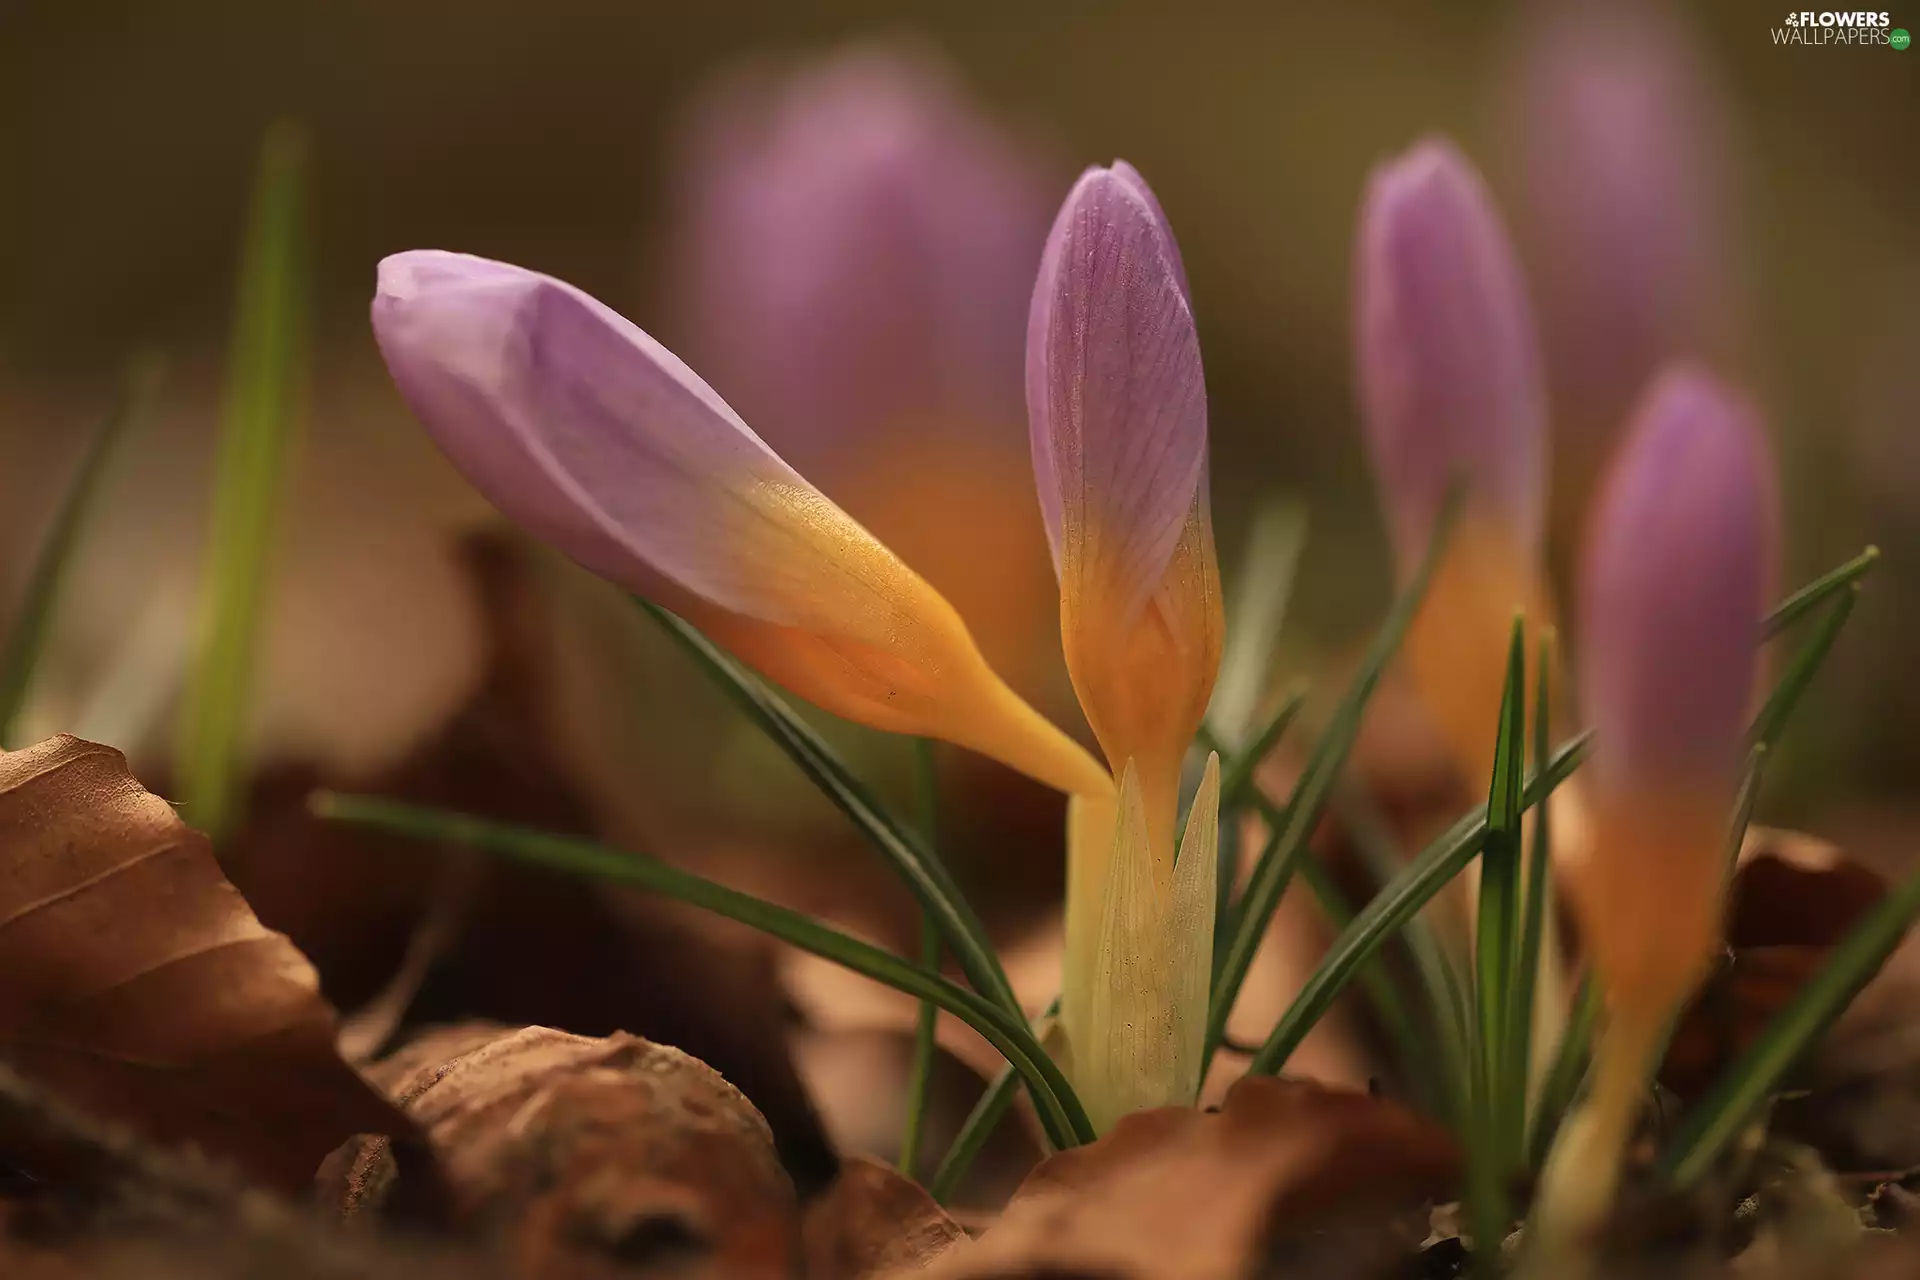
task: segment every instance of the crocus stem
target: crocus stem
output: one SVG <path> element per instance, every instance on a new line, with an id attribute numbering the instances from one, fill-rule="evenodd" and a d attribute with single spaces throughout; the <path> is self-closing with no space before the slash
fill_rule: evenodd
<path id="1" fill-rule="evenodd" d="M 1543 1170 L 1536 1199 L 1527 1275 L 1578 1280 L 1592 1273 L 1594 1234 L 1602 1227 L 1612 1207 L 1627 1146 L 1664 1033 L 1664 1020 L 1637 1015 L 1617 1018 L 1607 1026 L 1597 1048 L 1589 1095 L 1567 1115 Z"/>

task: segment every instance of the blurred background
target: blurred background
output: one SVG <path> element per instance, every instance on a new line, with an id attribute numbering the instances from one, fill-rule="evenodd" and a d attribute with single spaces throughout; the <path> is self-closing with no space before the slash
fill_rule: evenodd
<path id="1" fill-rule="evenodd" d="M 1887 553 L 1769 784 L 1767 818 L 1889 845 L 1911 830 L 1920 678 L 1907 638 L 1920 620 L 1920 284 L 1909 237 L 1920 220 L 1920 51 L 1778 46 L 1779 12 L 1750 2 L 1689 5 L 1143 3 L 659 5 L 556 0 L 0 3 L 0 618 L 13 609 L 48 524 L 132 353 L 163 352 L 170 376 L 104 477 L 17 740 L 68 730 L 123 745 L 151 785 L 169 777 L 173 718 L 194 645 L 212 467 L 250 178 L 270 121 L 297 120 L 309 144 L 312 292 L 298 435 L 279 501 L 246 744 L 255 782 L 240 836 L 256 902 L 315 955 L 343 1003 L 365 996 L 394 964 L 435 872 L 400 849 L 307 852 L 296 798 L 316 782 L 411 789 L 428 798 L 602 832 L 910 941 L 910 923 L 830 809 L 609 591 L 546 558 L 469 539 L 489 510 L 440 459 L 392 390 L 365 321 L 378 259 L 406 247 L 459 249 L 538 268 L 587 288 L 679 351 L 778 449 L 951 595 L 1016 686 L 1082 733 L 1059 662 L 1056 605 L 1027 464 L 1020 377 L 1027 291 L 1050 216 L 1081 166 L 1124 156 L 1153 182 L 1185 251 L 1208 373 L 1216 518 L 1229 578 L 1255 511 L 1286 499 L 1307 510 L 1310 535 L 1276 675 L 1316 678 L 1324 700 L 1389 599 L 1390 573 L 1356 422 L 1348 343 L 1353 222 L 1369 168 L 1429 133 L 1447 133 L 1482 167 L 1516 234 L 1547 349 L 1554 414 L 1556 557 L 1567 563 L 1593 477 L 1634 394 L 1663 359 L 1699 357 L 1753 389 L 1783 460 L 1791 587 L 1875 542 Z M 1056 800 L 953 752 L 943 833 L 1012 939 L 1043 919 L 1059 883 Z M 900 747 L 837 728 L 836 738 L 898 796 L 909 791 Z"/>

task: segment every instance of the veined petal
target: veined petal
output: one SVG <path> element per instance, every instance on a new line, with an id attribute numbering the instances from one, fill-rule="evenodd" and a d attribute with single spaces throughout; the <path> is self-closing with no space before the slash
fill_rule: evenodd
<path id="1" fill-rule="evenodd" d="M 1133 761 L 1122 770 L 1111 862 L 1100 926 L 1095 984 L 1091 996 L 1086 1043 L 1072 1048 L 1080 1096 L 1097 1131 L 1103 1132 L 1131 1111 L 1181 1101 L 1175 1090 L 1178 1049 L 1167 963 L 1171 950 L 1167 888 L 1156 870 L 1148 837 L 1147 814 Z"/>
<path id="2" fill-rule="evenodd" d="M 775 455 L 696 374 L 647 334 L 577 288 L 525 269 L 458 254 L 419 250 L 383 260 L 372 312 L 376 336 L 400 390 L 444 451 L 507 515 L 598 574 L 682 612 L 767 675 L 828 710 L 883 729 L 941 737 L 984 752 L 1065 790 L 1110 786 L 1098 764 L 1013 695 L 986 666 L 952 607 L 891 553 Z"/>
<path id="3" fill-rule="evenodd" d="M 1158 864 L 1165 875 L 1172 860 L 1173 779 L 1206 705 L 1218 667 L 1222 623 L 1206 479 L 1206 405 L 1199 349 L 1178 250 L 1151 191 L 1131 166 L 1087 170 L 1067 197 L 1049 239 L 1029 316 L 1028 401 L 1035 471 L 1061 586 L 1063 645 L 1075 689 L 1109 761 L 1138 759 Z"/>
<path id="4" fill-rule="evenodd" d="M 1198 343 L 1173 242 L 1136 173 L 1094 168 L 1082 175 L 1058 214 L 1044 254 L 1029 319 L 1028 406 L 1036 474 L 1062 589 L 1114 595 L 1113 611 L 1123 621 L 1144 607 L 1171 558 L 1200 484 L 1206 457 L 1206 407 Z"/>
<path id="5" fill-rule="evenodd" d="M 1212 970 L 1219 855 L 1220 768 L 1218 754 L 1210 752 L 1202 779 L 1193 800 L 1174 869 L 1170 909 L 1166 931 L 1170 939 L 1169 976 L 1172 994 L 1175 1047 L 1172 1093 L 1175 1102 L 1191 1102 L 1199 1093 Z"/>
<path id="6" fill-rule="evenodd" d="M 1451 485 L 1463 480 L 1474 503 L 1511 531 L 1514 544 L 1537 557 L 1544 517 L 1547 452 L 1545 395 L 1533 320 L 1510 241 L 1479 175 L 1450 143 L 1431 139 L 1374 172 L 1362 211 L 1356 253 L 1355 340 L 1359 398 L 1383 506 L 1402 575 L 1412 572 Z"/>

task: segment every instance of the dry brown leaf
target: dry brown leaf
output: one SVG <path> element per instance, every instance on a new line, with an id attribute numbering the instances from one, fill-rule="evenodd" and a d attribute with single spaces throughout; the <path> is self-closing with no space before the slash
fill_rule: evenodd
<path id="1" fill-rule="evenodd" d="M 928 1272 L 937 1277 L 1108 1276 L 1155 1280 L 1231 1280 L 1252 1275 L 1290 1274 L 1315 1247 L 1330 1229 L 1355 1228 L 1358 1237 L 1342 1236 L 1341 1253 L 1359 1258 L 1375 1247 L 1411 1250 L 1425 1229 L 1422 1215 L 1410 1239 L 1400 1242 L 1386 1229 L 1393 1212 L 1448 1193 L 1458 1178 L 1459 1155 L 1451 1138 L 1439 1126 L 1386 1099 L 1293 1079 L 1247 1078 L 1234 1085 L 1219 1113 L 1165 1107 L 1129 1116 L 1097 1143 L 1056 1154 L 1034 1170 L 998 1222 L 978 1241 L 943 1255 Z"/>
<path id="2" fill-rule="evenodd" d="M 926 1190 L 891 1167 L 863 1156 L 845 1160 L 840 1175 L 831 1188 L 808 1208 L 803 1227 L 806 1280 L 859 1280 L 892 1268 L 922 1267 L 966 1238 L 963 1230 Z"/>
<path id="3" fill-rule="evenodd" d="M 1678 1024 L 1661 1075 L 1662 1083 L 1684 1097 L 1696 1095 L 1761 1034 L 1772 1015 L 1793 998 L 1847 933 L 1885 895 L 1886 881 L 1877 873 L 1849 859 L 1834 845 L 1796 832 L 1758 827 L 1750 829 L 1729 893 L 1725 957 Z"/>
<path id="4" fill-rule="evenodd" d="M 425 1132 L 445 1171 L 455 1225 L 495 1242 L 523 1276 L 544 1279 L 622 1275 L 649 1264 L 673 1267 L 675 1276 L 788 1277 L 800 1246 L 793 1188 L 776 1157 L 766 1122 L 747 1099 L 708 1066 L 678 1050 L 622 1033 L 595 1039 L 535 1026 L 517 1030 L 470 1024 L 441 1029 L 369 1070 Z M 335 1154 L 322 1174 L 322 1197 L 351 1213 L 377 1207 L 389 1192 L 405 1193 L 406 1171 L 397 1178 L 379 1143 L 362 1140 Z"/>
<path id="5" fill-rule="evenodd" d="M 334 1048 L 335 1014 L 319 994 L 316 972 L 286 937 L 265 928 L 221 873 L 207 841 L 131 776 L 121 752 L 63 735 L 19 752 L 0 753 L 0 1057 L 77 1108 L 122 1121 L 153 1142 L 195 1144 L 283 1190 L 303 1187 L 326 1152 L 359 1132 L 408 1133 L 408 1123 L 341 1060 Z M 0 1133 L 0 1156 L 31 1168 L 46 1154 L 15 1147 Z"/>

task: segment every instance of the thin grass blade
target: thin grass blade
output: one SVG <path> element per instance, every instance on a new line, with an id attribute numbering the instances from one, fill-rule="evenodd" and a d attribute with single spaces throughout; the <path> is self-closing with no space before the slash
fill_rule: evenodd
<path id="1" fill-rule="evenodd" d="M 787 702 L 688 623 L 660 606 L 635 598 L 635 603 L 681 645 L 842 812 L 846 814 L 901 878 L 931 918 L 974 989 L 1016 1018 L 1021 1016 L 1020 1006 L 984 928 L 947 870 L 920 835 L 887 811 Z"/>
<path id="2" fill-rule="evenodd" d="M 1848 583 L 1837 590 L 1838 599 L 1823 619 L 1819 628 L 1800 649 L 1759 712 L 1749 732 L 1749 744 L 1770 748 L 1775 745 L 1805 693 L 1826 660 L 1857 603 L 1860 590 L 1858 583 Z"/>
<path id="3" fill-rule="evenodd" d="M 1514 965 L 1519 928 L 1521 881 L 1521 796 L 1526 750 L 1525 636 L 1523 622 L 1516 617 L 1511 634 L 1506 678 L 1502 694 L 1487 812 L 1487 833 L 1482 848 L 1475 956 L 1478 1079 L 1484 1130 L 1471 1145 L 1483 1148 L 1481 1158 L 1502 1162 L 1519 1141 L 1510 1113 L 1516 1097 L 1524 1108 L 1525 1081 L 1510 1078 L 1509 1028 L 1513 1025 Z"/>
<path id="4" fill-rule="evenodd" d="M 1010 1108 L 1020 1081 L 1017 1073 L 1010 1064 L 990 1082 L 966 1118 L 928 1185 L 929 1192 L 937 1202 L 944 1204 L 949 1201 L 994 1130 Z M 1060 1001 L 1057 995 L 1038 1020 L 1043 1025 L 1058 1015 Z"/>
<path id="5" fill-rule="evenodd" d="M 1219 739 L 1233 744 L 1247 738 L 1256 710 L 1266 695 L 1277 640 L 1282 631 L 1307 534 L 1306 508 L 1294 501 L 1265 504 L 1255 515 L 1233 585 L 1229 623 L 1218 676 L 1205 721 Z"/>
<path id="6" fill-rule="evenodd" d="M 1356 915 L 1351 925 L 1336 940 L 1257 1053 L 1248 1069 L 1251 1074 L 1276 1073 L 1362 967 L 1430 900 L 1479 853 L 1487 834 L 1487 818 L 1484 810 L 1468 814 L 1414 857 L 1397 876 Z M 1583 734 L 1559 747 L 1546 767 L 1528 780 L 1523 793 L 1523 809 L 1534 806 L 1583 763 L 1591 736 Z"/>
<path id="7" fill-rule="evenodd" d="M 1287 805 L 1285 821 L 1272 832 L 1257 860 L 1244 900 L 1232 919 L 1231 936 L 1214 979 L 1204 1059 L 1209 1061 L 1225 1033 L 1227 1019 L 1296 862 L 1345 763 L 1366 708 L 1384 670 L 1396 652 L 1421 603 L 1456 522 L 1461 501 L 1456 490 L 1437 521 L 1421 564 L 1394 604 L 1328 726 L 1313 750 Z"/>
<path id="8" fill-rule="evenodd" d="M 1545 936 L 1551 863 L 1550 801 L 1534 808 L 1532 839 L 1527 858 L 1512 995 L 1509 1007 L 1510 1023 L 1507 1036 L 1510 1054 L 1506 1073 L 1522 1093 L 1518 1120 L 1523 1152 L 1527 1122 L 1527 1103 L 1533 1080 L 1533 1052 L 1536 982 Z M 1533 769 L 1544 768 L 1551 749 L 1548 731 L 1551 709 L 1551 675 L 1555 637 L 1550 628 L 1541 633 L 1537 654 L 1532 734 Z"/>
<path id="9" fill-rule="evenodd" d="M 42 544 L 0 653 L 0 745 L 14 747 L 16 723 L 25 703 L 58 602 L 60 591 L 118 443 L 150 413 L 160 385 L 164 365 L 156 357 L 137 359 L 128 370 L 114 407 L 95 433 Z"/>
<path id="10" fill-rule="evenodd" d="M 1857 582 L 1873 569 L 1881 554 L 1877 546 L 1868 545 L 1860 554 L 1804 586 L 1774 608 L 1762 622 L 1762 637 L 1767 638 L 1774 636 L 1823 603 L 1835 593 Z"/>
<path id="11" fill-rule="evenodd" d="M 1832 952 L 1814 977 L 1771 1019 L 1763 1033 L 1717 1081 L 1709 1093 L 1692 1110 L 1661 1156 L 1658 1167 L 1667 1182 L 1682 1190 L 1697 1183 L 1776 1092 L 1789 1070 L 1871 980 L 1920 916 L 1920 875 L 1911 875 L 1881 900 Z"/>
<path id="12" fill-rule="evenodd" d="M 310 803 L 317 817 L 362 825 L 424 840 L 462 846 L 577 875 L 647 889 L 734 920 L 922 1000 L 928 1001 L 968 1023 L 1005 1056 L 1029 1087 L 1050 1140 L 1067 1147 L 1092 1139 L 1091 1128 L 1069 1085 L 1021 1018 L 1011 1017 L 989 1000 L 920 966 L 803 915 L 643 855 L 612 849 L 597 843 L 375 797 L 320 793 Z"/>
<path id="13" fill-rule="evenodd" d="M 1583 980 L 1577 992 L 1569 1021 L 1558 1046 L 1553 1061 L 1542 1080 L 1528 1141 L 1529 1167 L 1537 1169 L 1544 1164 L 1562 1120 L 1574 1102 L 1586 1073 L 1592 1035 L 1598 1021 L 1601 1005 L 1600 993 L 1590 980 Z"/>
<path id="14" fill-rule="evenodd" d="M 905 1100 L 905 1117 L 897 1166 L 905 1177 L 916 1177 L 924 1129 L 924 1122 L 936 1049 L 939 1009 L 932 1001 L 922 1001 L 917 1012 L 914 1045 Z M 930 848 L 937 856 L 939 816 L 936 745 L 929 739 L 918 739 L 915 744 L 917 790 L 919 794 L 921 824 Z M 920 928 L 921 964 L 928 972 L 938 973 L 942 951 L 937 927 L 923 910 Z"/>
<path id="15" fill-rule="evenodd" d="M 185 817 L 219 843 L 230 829 L 240 784 L 258 628 L 268 581 L 284 478 L 296 429 L 306 362 L 309 254 L 306 208 L 309 182 L 306 138 L 297 126 L 284 122 L 271 126 L 262 143 L 243 245 L 234 326 L 228 349 L 223 420 L 216 466 L 197 655 L 186 692 L 177 755 Z"/>

